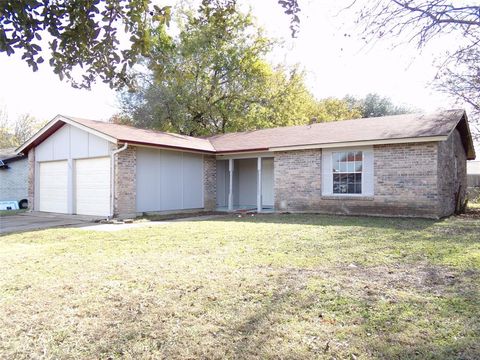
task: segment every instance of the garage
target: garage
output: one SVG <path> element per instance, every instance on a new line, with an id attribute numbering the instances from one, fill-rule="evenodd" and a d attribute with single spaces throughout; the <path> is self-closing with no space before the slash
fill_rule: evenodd
<path id="1" fill-rule="evenodd" d="M 49 162 L 39 162 L 39 207 L 40 211 L 59 213 L 66 213 L 68 210 L 67 198 L 68 198 L 68 161 L 53 161 Z"/>
<path id="2" fill-rule="evenodd" d="M 99 158 L 91 158 L 75 160 L 75 214 L 106 216 L 110 215 L 110 186 L 111 182 L 110 167 L 110 157 L 103 157 Z"/>

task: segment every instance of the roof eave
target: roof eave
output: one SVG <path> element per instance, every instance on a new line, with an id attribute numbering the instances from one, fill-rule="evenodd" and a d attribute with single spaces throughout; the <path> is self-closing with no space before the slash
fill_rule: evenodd
<path id="1" fill-rule="evenodd" d="M 273 147 L 269 148 L 270 151 L 281 151 L 304 150 L 310 149 L 329 148 L 337 148 L 357 146 L 382 145 L 395 144 L 407 143 L 426 142 L 434 142 L 443 141 L 447 139 L 446 134 L 441 136 L 435 136 L 413 137 L 404 138 L 388 139 L 381 139 L 367 140 L 325 143 L 310 144 L 289 146 Z"/>
<path id="2" fill-rule="evenodd" d="M 127 143 L 131 145 L 143 146 L 146 147 L 159 148 L 170 149 L 186 151 L 198 153 L 214 154 L 218 154 L 215 150 L 211 150 L 201 149 L 191 147 L 173 146 L 171 145 L 157 144 L 145 142 L 134 141 L 126 139 L 121 139 L 117 141 L 122 144 L 123 143 Z"/>

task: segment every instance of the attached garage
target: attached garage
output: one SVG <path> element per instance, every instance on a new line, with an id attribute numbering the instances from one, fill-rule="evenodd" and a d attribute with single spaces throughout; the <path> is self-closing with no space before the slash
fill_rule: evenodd
<path id="1" fill-rule="evenodd" d="M 114 146 L 109 139 L 95 134 L 71 124 L 65 123 L 53 132 L 35 147 L 35 159 L 34 210 L 55 213 L 87 215 L 106 217 L 111 215 L 111 175 L 110 156 Z"/>
<path id="2" fill-rule="evenodd" d="M 204 180 L 206 155 L 213 159 L 214 149 L 208 140 L 147 130 L 137 129 L 122 125 L 61 116 L 57 116 L 18 150 L 28 155 L 31 182 L 29 199 L 35 211 L 105 217 L 132 217 L 144 212 L 176 211 L 205 208 Z M 213 200 L 207 199 L 208 206 L 214 205 Z"/>
<path id="3" fill-rule="evenodd" d="M 68 213 L 68 162 L 64 160 L 62 161 L 39 162 L 39 210 L 41 211 L 59 213 Z"/>
<path id="4" fill-rule="evenodd" d="M 75 213 L 78 214 L 88 215 L 109 216 L 111 203 L 110 198 L 111 178 L 110 161 L 110 157 L 102 157 L 100 158 L 91 158 L 75 160 L 75 179 L 74 183 L 75 201 Z"/>

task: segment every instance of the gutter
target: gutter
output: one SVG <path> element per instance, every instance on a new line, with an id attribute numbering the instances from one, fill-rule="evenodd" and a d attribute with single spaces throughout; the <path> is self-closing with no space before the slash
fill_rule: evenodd
<path id="1" fill-rule="evenodd" d="M 128 143 L 125 143 L 122 147 L 111 152 L 111 190 L 110 213 L 110 217 L 113 218 L 114 214 L 115 189 L 115 155 L 127 149 L 128 147 Z"/>

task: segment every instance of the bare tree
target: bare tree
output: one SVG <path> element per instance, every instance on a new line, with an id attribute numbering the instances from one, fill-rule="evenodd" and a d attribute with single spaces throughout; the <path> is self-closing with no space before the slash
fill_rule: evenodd
<path id="1" fill-rule="evenodd" d="M 8 114 L 5 108 L 0 108 L 0 148 L 7 148 L 14 147 L 15 145 L 14 137 L 11 129 Z"/>
<path id="2" fill-rule="evenodd" d="M 22 114 L 14 121 L 9 120 L 6 110 L 0 108 L 0 148 L 5 148 L 16 147 L 22 144 L 30 138 L 43 124 L 29 114 Z"/>
<path id="3" fill-rule="evenodd" d="M 420 50 L 432 40 L 439 37 L 454 36 L 458 40 L 453 48 L 442 58 L 437 59 L 438 71 L 434 84 L 437 90 L 452 95 L 460 102 L 470 107 L 470 116 L 474 136 L 480 140 L 480 6 L 478 1 L 466 0 L 462 1 L 456 0 L 375 0 L 359 10 L 357 21 L 361 28 L 366 41 L 385 38 L 396 38 L 400 37 L 410 42 L 415 42 Z"/>
<path id="4" fill-rule="evenodd" d="M 346 8 L 357 12 L 357 23 L 365 41 L 370 42 L 377 39 L 390 38 L 397 42 L 399 38 L 407 41 L 416 43 L 419 49 L 423 48 L 427 43 L 436 38 L 444 38 L 448 36 L 455 36 L 457 41 L 452 49 L 442 58 L 437 59 L 438 73 L 435 79 L 434 84 L 437 90 L 449 94 L 470 108 L 470 117 L 475 137 L 480 140 L 480 5 L 478 0 L 359 0 L 352 0 Z M 297 15 L 300 10 L 297 0 L 278 0 L 279 4 L 285 9 L 285 13 L 291 16 L 293 36 L 297 33 L 300 21 Z"/>

